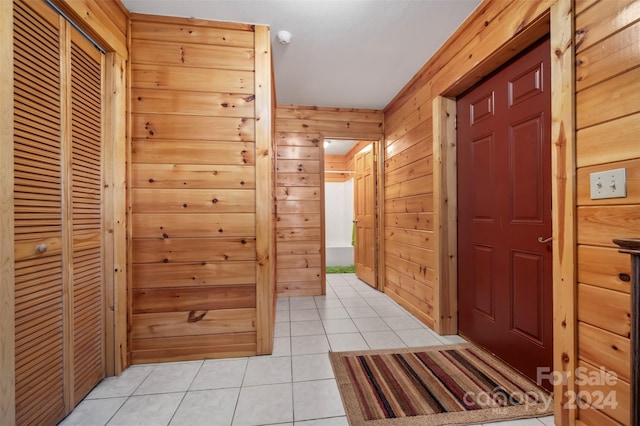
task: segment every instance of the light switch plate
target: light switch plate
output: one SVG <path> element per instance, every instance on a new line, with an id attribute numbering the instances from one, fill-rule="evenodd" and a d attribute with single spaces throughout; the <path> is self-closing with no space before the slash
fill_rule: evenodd
<path id="1" fill-rule="evenodd" d="M 622 198 L 626 197 L 626 168 L 619 168 L 621 169 L 616 169 L 592 173 L 590 175 L 590 199 Z"/>

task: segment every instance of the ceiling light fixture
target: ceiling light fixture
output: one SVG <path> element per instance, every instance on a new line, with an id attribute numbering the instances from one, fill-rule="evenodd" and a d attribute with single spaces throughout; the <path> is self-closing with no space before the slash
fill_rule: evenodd
<path id="1" fill-rule="evenodd" d="M 292 37 L 291 33 L 285 30 L 282 30 L 277 32 L 276 37 L 277 41 L 281 44 L 286 45 L 290 43 L 291 41 L 291 37 Z"/>

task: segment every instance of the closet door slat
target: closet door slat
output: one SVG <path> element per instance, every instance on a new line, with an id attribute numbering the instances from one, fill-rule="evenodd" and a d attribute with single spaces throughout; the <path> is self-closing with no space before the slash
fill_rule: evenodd
<path id="1" fill-rule="evenodd" d="M 17 178 L 14 189 L 16 239 L 31 253 L 24 259 L 17 257 L 15 266 L 16 284 L 16 422 L 21 425 L 34 424 L 56 424 L 65 415 L 63 365 L 63 310 L 62 253 L 57 249 L 38 254 L 35 247 L 46 239 L 49 244 L 59 247 L 62 238 L 61 187 L 61 131 L 59 27 L 55 25 L 56 19 L 45 19 L 22 1 L 14 1 L 14 64 L 15 85 L 14 100 L 15 108 L 14 165 Z M 40 13 L 47 13 L 47 9 L 39 8 Z"/>
<path id="2" fill-rule="evenodd" d="M 104 375 L 104 341 L 102 244 L 102 142 L 101 65 L 102 55 L 79 34 L 74 29 L 71 39 L 71 157 L 71 199 L 72 215 L 73 315 L 74 404 L 79 403 Z"/>

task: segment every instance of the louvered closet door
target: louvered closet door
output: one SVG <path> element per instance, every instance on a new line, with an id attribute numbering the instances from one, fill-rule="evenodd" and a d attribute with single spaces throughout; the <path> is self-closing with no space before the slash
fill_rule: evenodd
<path id="1" fill-rule="evenodd" d="M 61 87 L 59 39 L 59 17 L 48 8 L 38 7 L 39 15 L 21 2 L 14 2 L 14 116 L 15 212 L 16 376 L 16 420 L 19 425 L 54 424 L 64 416 L 63 333 L 63 205 L 61 155 Z"/>
<path id="2" fill-rule="evenodd" d="M 14 121 L 16 289 L 16 398 L 17 424 L 38 425 L 55 424 L 105 376 L 104 331 L 102 182 L 102 54 L 82 36 L 43 2 L 24 2 L 17 0 L 14 4 L 14 31 L 15 57 L 14 66 L 15 106 Z"/>
<path id="3" fill-rule="evenodd" d="M 74 389 L 73 404 L 77 404 L 104 376 L 104 341 L 102 239 L 102 162 L 101 157 L 102 67 L 102 54 L 75 29 L 71 29 L 70 62 L 71 94 L 71 150 L 70 154 L 71 176 L 70 200 L 72 231 L 72 258 L 73 342 Z"/>

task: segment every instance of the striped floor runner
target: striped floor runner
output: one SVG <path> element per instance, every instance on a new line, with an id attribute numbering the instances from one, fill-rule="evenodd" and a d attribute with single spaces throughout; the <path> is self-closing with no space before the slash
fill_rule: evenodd
<path id="1" fill-rule="evenodd" d="M 508 366 L 481 349 L 469 344 L 377 351 L 345 352 L 329 353 L 350 425 L 384 426 L 472 424 L 507 419 L 542 416 L 552 414 L 553 402 L 550 395 Z"/>

